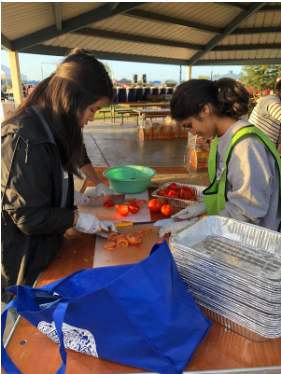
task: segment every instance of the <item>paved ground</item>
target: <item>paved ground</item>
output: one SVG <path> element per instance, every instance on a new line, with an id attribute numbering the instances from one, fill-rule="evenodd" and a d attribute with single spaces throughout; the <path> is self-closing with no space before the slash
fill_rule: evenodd
<path id="1" fill-rule="evenodd" d="M 84 128 L 84 139 L 88 153 L 93 165 L 97 167 L 116 166 L 130 164 L 148 166 L 184 166 L 184 153 L 187 142 L 186 138 L 151 140 L 144 141 L 138 138 L 138 132 L 135 122 L 126 122 L 122 125 L 99 121 L 100 122 L 93 122 Z M 12 322 L 9 316 L 4 340 L 5 341 L 12 327 Z M 75 177 L 75 188 L 78 192 L 83 181 Z M 3 312 L 6 305 L 2 303 L 1 307 Z"/>

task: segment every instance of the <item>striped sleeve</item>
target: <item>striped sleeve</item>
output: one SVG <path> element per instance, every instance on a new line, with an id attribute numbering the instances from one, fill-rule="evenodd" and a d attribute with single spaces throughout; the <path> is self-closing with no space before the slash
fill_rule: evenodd
<path id="1" fill-rule="evenodd" d="M 268 112 L 270 115 L 271 116 L 280 122 L 281 122 L 281 103 L 273 103 L 268 106 Z"/>

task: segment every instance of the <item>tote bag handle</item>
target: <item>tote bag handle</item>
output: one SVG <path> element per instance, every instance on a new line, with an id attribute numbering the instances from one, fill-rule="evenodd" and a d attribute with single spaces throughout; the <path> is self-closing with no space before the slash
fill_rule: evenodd
<path id="1" fill-rule="evenodd" d="M 64 343 L 62 335 L 62 327 L 66 312 L 69 302 L 61 302 L 55 310 L 53 314 L 53 318 L 57 330 L 58 336 L 60 343 L 60 353 L 62 360 L 62 365 L 55 374 L 64 374 L 66 369 L 66 361 L 67 355 L 65 350 Z M 6 307 L 4 311 L 1 316 L 1 363 L 3 368 L 7 374 L 11 373 L 16 374 L 21 374 L 21 371 L 17 368 L 8 355 L 4 346 L 3 340 L 8 310 L 13 307 L 17 307 L 17 300 L 12 300 Z"/>
<path id="2" fill-rule="evenodd" d="M 17 307 L 17 300 L 13 300 L 9 303 L 8 303 L 4 311 L 1 316 L 1 356 L 2 366 L 6 373 L 8 373 L 21 374 L 20 370 L 16 367 L 8 355 L 4 346 L 3 340 L 4 336 L 4 333 L 6 325 L 7 314 L 9 309 L 13 307 Z"/>

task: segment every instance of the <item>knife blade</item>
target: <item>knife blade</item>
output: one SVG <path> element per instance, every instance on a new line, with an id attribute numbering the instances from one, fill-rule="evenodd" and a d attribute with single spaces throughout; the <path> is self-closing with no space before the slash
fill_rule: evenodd
<path id="1" fill-rule="evenodd" d="M 89 196 L 90 200 L 88 204 L 86 205 L 93 206 L 101 206 L 106 203 L 110 201 L 113 201 L 114 204 L 123 204 L 125 199 L 125 194 L 120 194 L 116 195 L 109 195 L 93 196 Z"/>

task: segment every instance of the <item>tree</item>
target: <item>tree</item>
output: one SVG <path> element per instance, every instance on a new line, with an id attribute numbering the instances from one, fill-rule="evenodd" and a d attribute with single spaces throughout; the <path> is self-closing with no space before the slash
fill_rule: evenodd
<path id="1" fill-rule="evenodd" d="M 245 84 L 246 88 L 251 88 L 255 91 L 262 91 L 268 88 L 273 88 L 276 82 L 276 80 L 281 74 L 281 65 L 248 65 L 242 67 L 242 71 L 240 74 L 240 78 L 244 85 Z"/>
<path id="2" fill-rule="evenodd" d="M 220 74 L 215 74 L 214 73 L 213 78 L 220 76 Z"/>
<path id="3" fill-rule="evenodd" d="M 110 66 L 106 63 L 104 63 L 104 65 L 105 69 L 110 77 L 111 77 L 111 70 Z"/>
<path id="4" fill-rule="evenodd" d="M 172 79 L 167 79 L 166 81 L 165 79 L 165 84 L 177 84 L 177 81 L 176 81 Z"/>
<path id="5" fill-rule="evenodd" d="M 210 76 L 205 75 L 201 75 L 196 78 L 198 79 L 210 79 Z"/>

